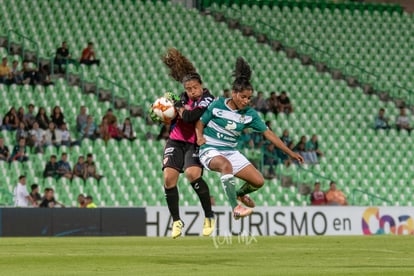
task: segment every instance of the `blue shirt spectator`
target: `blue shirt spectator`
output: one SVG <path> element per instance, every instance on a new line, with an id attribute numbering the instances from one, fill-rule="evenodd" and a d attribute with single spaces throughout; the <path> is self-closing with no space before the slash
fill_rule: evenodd
<path id="1" fill-rule="evenodd" d="M 388 129 L 390 128 L 388 122 L 389 119 L 386 117 L 385 116 L 385 110 L 386 109 L 382 108 L 379 110 L 379 114 L 375 117 L 375 129 Z"/>
<path id="2" fill-rule="evenodd" d="M 97 127 L 93 120 L 93 117 L 90 115 L 89 114 L 86 123 L 83 124 L 81 130 L 81 134 L 83 138 L 87 138 L 92 139 L 96 138 Z"/>

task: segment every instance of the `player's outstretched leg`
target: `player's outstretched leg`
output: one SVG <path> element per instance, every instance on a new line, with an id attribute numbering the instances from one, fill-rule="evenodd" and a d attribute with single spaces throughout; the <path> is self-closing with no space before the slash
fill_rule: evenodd
<path id="1" fill-rule="evenodd" d="M 231 174 L 225 174 L 220 178 L 224 189 L 226 194 L 233 209 L 233 215 L 235 219 L 239 219 L 239 218 L 247 216 L 251 214 L 253 210 L 249 208 L 246 208 L 240 205 L 237 200 L 237 195 L 235 187 L 235 179 L 233 175 Z"/>
<path id="2" fill-rule="evenodd" d="M 254 186 L 247 182 L 241 187 L 241 188 L 237 190 L 236 195 L 237 193 L 237 199 L 242 202 L 245 206 L 252 208 L 256 207 L 255 206 L 255 202 L 247 195 L 250 193 L 254 192 L 260 188 Z"/>
<path id="3" fill-rule="evenodd" d="M 192 186 L 194 190 L 197 194 L 201 203 L 203 210 L 204 210 L 205 218 L 203 226 L 203 236 L 210 236 L 213 232 L 215 228 L 215 222 L 214 213 L 212 209 L 210 195 L 209 187 L 208 186 L 205 182 L 202 177 L 201 177 L 190 183 Z"/>
<path id="4" fill-rule="evenodd" d="M 255 202 L 247 195 L 256 191 L 262 187 L 264 183 L 264 178 L 260 173 L 254 166 L 250 164 L 244 168 L 236 174 L 237 177 L 246 181 L 246 182 L 236 193 L 239 200 L 247 206 L 251 208 L 255 207 Z"/>

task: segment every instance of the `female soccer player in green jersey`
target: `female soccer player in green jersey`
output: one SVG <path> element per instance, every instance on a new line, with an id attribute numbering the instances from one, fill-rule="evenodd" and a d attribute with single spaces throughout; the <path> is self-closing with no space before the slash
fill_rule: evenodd
<path id="1" fill-rule="evenodd" d="M 205 168 L 221 173 L 221 180 L 222 184 L 233 210 L 233 215 L 235 219 L 250 215 L 255 204 L 254 202 L 247 194 L 255 191 L 262 187 L 264 183 L 264 179 L 262 175 L 248 160 L 248 159 L 237 150 L 238 139 L 245 128 L 251 128 L 256 131 L 262 133 L 264 137 L 292 158 L 302 163 L 303 157 L 289 149 L 265 124 L 254 109 L 249 106 L 253 92 L 253 88 L 250 82 L 251 74 L 250 67 L 243 58 L 238 58 L 236 64 L 236 68 L 234 73 L 235 79 L 232 86 L 232 94 L 230 99 L 220 98 L 211 104 L 196 124 L 197 143 L 200 147 L 199 159 Z M 245 180 L 246 182 L 241 188 L 236 191 L 235 184 L 235 177 Z M 245 205 L 250 208 L 243 207 L 239 201 Z"/>

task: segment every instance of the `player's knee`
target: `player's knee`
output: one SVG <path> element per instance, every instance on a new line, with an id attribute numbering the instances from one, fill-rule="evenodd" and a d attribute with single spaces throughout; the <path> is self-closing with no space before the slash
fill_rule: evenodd
<path id="1" fill-rule="evenodd" d="M 174 188 L 175 187 L 177 183 L 176 182 L 175 177 L 172 177 L 168 175 L 165 175 L 164 178 L 164 187 L 168 189 Z"/>
<path id="2" fill-rule="evenodd" d="M 201 169 L 197 169 L 199 170 L 187 170 L 185 171 L 185 175 L 188 180 L 190 183 L 200 178 L 201 176 Z"/>
<path id="3" fill-rule="evenodd" d="M 228 161 L 227 161 L 223 162 L 223 163 L 221 167 L 221 173 L 224 174 L 233 174 L 233 168 L 232 164 Z"/>
<path id="4" fill-rule="evenodd" d="M 261 188 L 264 184 L 264 178 L 262 176 L 258 176 L 255 180 L 253 184 L 252 182 L 251 185 L 256 186 L 254 187 Z"/>

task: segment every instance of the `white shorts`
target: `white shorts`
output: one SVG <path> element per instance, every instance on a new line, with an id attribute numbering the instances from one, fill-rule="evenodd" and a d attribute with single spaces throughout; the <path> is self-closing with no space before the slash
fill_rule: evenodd
<path id="1" fill-rule="evenodd" d="M 222 156 L 229 160 L 233 168 L 233 175 L 235 175 L 242 170 L 242 169 L 251 164 L 249 160 L 237 150 L 218 150 L 214 148 L 203 148 L 205 149 L 200 149 L 199 154 L 199 158 L 201 163 L 206 169 L 210 170 L 208 166 L 210 162 L 214 157 L 218 156 Z"/>

